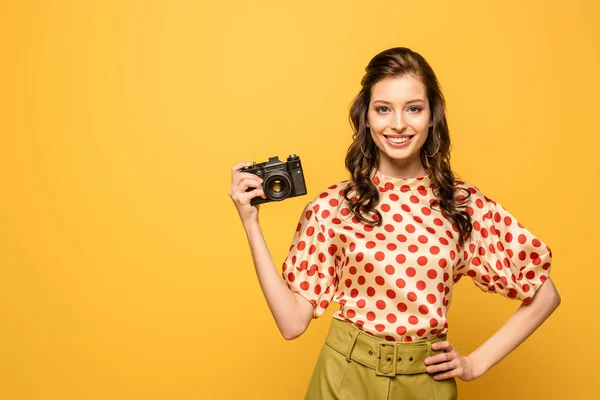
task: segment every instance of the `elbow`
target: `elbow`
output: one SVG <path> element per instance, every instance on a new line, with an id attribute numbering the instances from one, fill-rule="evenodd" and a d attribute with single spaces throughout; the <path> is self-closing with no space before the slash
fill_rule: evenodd
<path id="1" fill-rule="evenodd" d="M 292 330 L 281 330 L 281 335 L 282 333 L 283 338 L 289 341 L 297 338 L 302 335 L 303 331 L 297 330 L 296 331 Z"/>
<path id="2" fill-rule="evenodd" d="M 280 329 L 280 331 L 284 339 L 288 340 L 292 340 L 297 338 L 301 336 L 306 330 L 308 326 L 308 325 L 304 324 L 303 325 L 297 326 L 293 328 L 288 328 Z"/>
<path id="3" fill-rule="evenodd" d="M 561 303 L 561 297 L 553 282 L 550 281 L 550 285 L 548 285 L 548 289 L 553 289 L 551 290 L 547 290 L 547 305 L 550 310 L 550 313 L 554 312 L 554 311 Z"/>
<path id="4" fill-rule="evenodd" d="M 553 301 L 554 309 L 556 309 L 561 303 L 561 297 L 557 290 L 555 293 L 555 295 Z"/>

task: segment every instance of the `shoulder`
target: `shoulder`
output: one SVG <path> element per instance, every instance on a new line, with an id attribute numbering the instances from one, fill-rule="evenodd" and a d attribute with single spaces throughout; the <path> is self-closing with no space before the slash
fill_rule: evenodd
<path id="1" fill-rule="evenodd" d="M 455 179 L 455 188 L 457 197 L 460 198 L 468 197 L 465 204 L 470 215 L 479 214 L 484 214 L 497 205 L 496 201 L 487 196 L 479 187 L 463 179 Z"/>
<path id="2" fill-rule="evenodd" d="M 329 220 L 336 216 L 345 203 L 344 194 L 344 189 L 351 183 L 350 179 L 346 179 L 335 183 L 320 191 L 310 200 L 308 205 L 319 219 L 325 221 Z"/>

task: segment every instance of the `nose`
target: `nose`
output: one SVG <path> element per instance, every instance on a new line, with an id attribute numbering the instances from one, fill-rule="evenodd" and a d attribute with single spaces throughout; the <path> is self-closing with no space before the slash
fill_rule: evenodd
<path id="1" fill-rule="evenodd" d="M 398 131 L 402 131 L 405 127 L 405 121 L 402 115 L 402 112 L 396 112 L 393 117 L 392 124 L 392 128 Z"/>

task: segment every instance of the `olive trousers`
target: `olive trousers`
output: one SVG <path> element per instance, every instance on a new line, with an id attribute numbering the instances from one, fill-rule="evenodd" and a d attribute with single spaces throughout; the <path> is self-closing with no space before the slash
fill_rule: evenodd
<path id="1" fill-rule="evenodd" d="M 379 339 L 362 331 L 352 323 L 333 318 L 325 343 L 320 353 L 306 393 L 305 400 L 393 400 L 457 400 L 457 387 L 455 378 L 440 380 L 433 379 L 434 374 L 426 372 L 425 358 L 445 352 L 441 350 L 435 350 L 430 347 L 433 342 L 446 340 L 446 336 L 411 342 L 398 342 Z"/>

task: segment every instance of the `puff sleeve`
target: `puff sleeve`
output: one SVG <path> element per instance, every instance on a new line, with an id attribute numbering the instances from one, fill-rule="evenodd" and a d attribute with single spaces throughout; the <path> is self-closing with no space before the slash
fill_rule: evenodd
<path id="1" fill-rule="evenodd" d="M 498 293 L 507 298 L 518 299 L 525 303 L 529 303 L 537 290 L 548 277 L 550 272 L 552 256 L 551 249 L 522 225 L 502 205 L 483 195 L 477 198 L 469 211 L 472 215 L 473 228 L 471 240 L 467 254 L 466 273 L 482 291 Z"/>
<path id="2" fill-rule="evenodd" d="M 293 292 L 297 292 L 311 302 L 314 308 L 313 319 L 317 318 L 324 313 L 331 301 L 335 291 L 336 275 L 336 258 L 337 246 L 331 243 L 324 224 L 318 218 L 319 205 L 313 201 L 306 205 L 301 215 L 287 256 L 282 267 L 282 277 Z"/>

